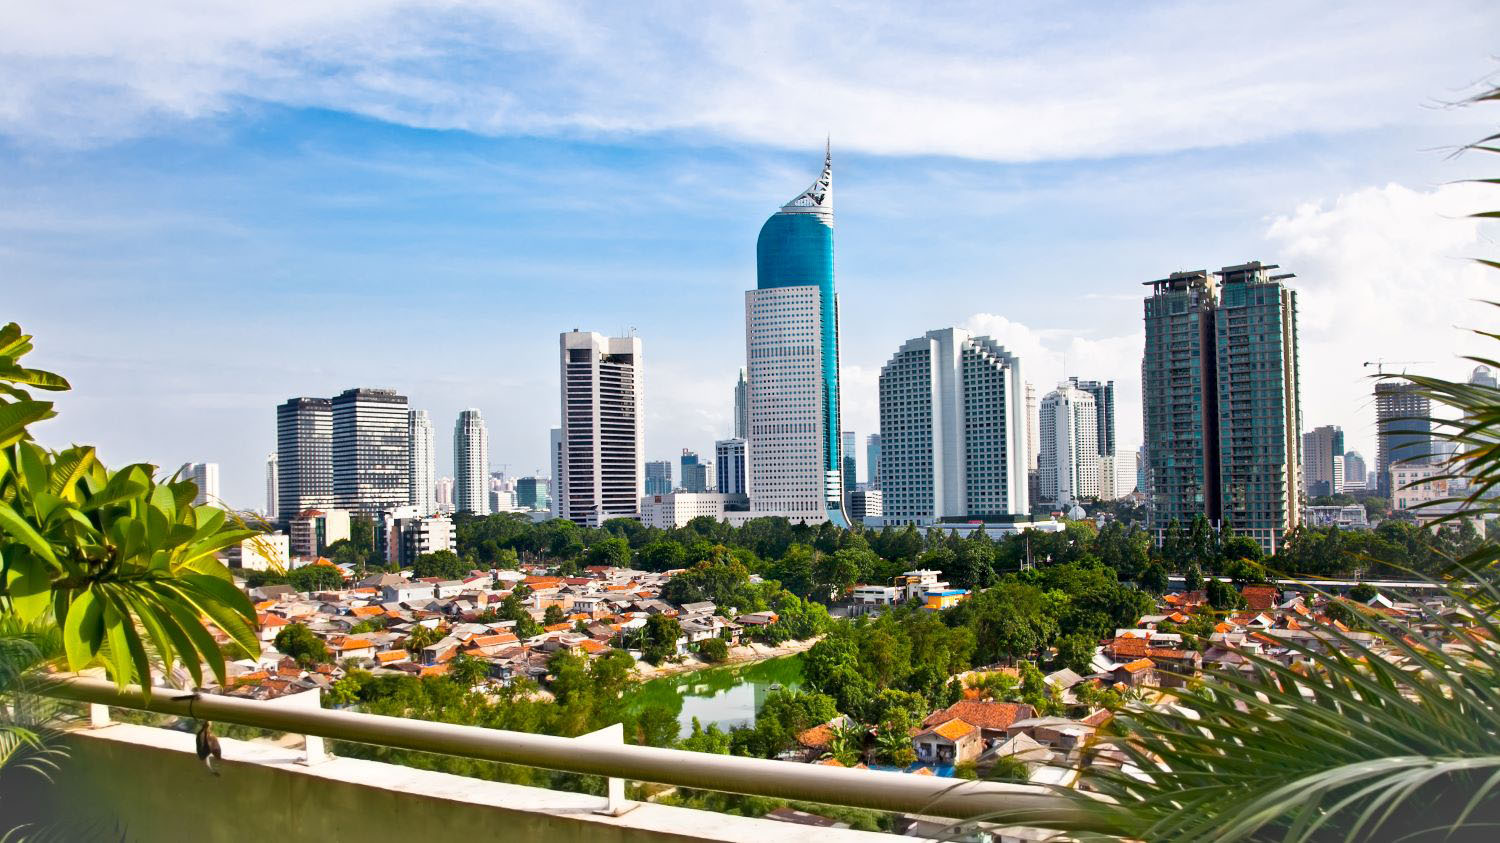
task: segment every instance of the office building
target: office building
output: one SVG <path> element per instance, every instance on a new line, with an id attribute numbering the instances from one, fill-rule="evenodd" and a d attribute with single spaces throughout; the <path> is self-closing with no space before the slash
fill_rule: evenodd
<path id="1" fill-rule="evenodd" d="M 324 398 L 301 397 L 290 399 L 277 407 L 277 468 L 278 490 L 277 512 L 283 521 L 310 508 L 330 507 L 334 502 L 332 458 L 332 418 L 331 401 Z"/>
<path id="2" fill-rule="evenodd" d="M 748 435 L 749 419 L 748 386 L 744 369 L 740 369 L 737 382 L 734 391 L 734 429 L 733 438 L 745 440 Z"/>
<path id="3" fill-rule="evenodd" d="M 1493 389 L 1500 388 L 1500 382 L 1498 382 L 1494 372 L 1487 366 L 1483 365 L 1479 365 L 1472 372 L 1468 382 L 1472 385 L 1483 386 Z"/>
<path id="4" fill-rule="evenodd" d="M 455 512 L 468 512 L 480 516 L 488 515 L 490 511 L 488 460 L 488 432 L 480 410 L 470 407 L 459 414 L 454 426 L 454 464 L 453 507 Z"/>
<path id="5" fill-rule="evenodd" d="M 286 534 L 278 532 L 260 534 L 243 540 L 225 549 L 225 562 L 229 568 L 244 571 L 265 571 L 269 570 L 284 571 L 291 569 L 288 538 Z"/>
<path id="6" fill-rule="evenodd" d="M 747 495 L 746 443 L 744 439 L 734 438 L 715 442 L 716 492 L 732 495 Z"/>
<path id="7" fill-rule="evenodd" d="M 642 382 L 642 342 L 637 336 L 609 338 L 590 332 L 571 331 L 560 334 L 562 475 L 559 516 L 590 527 L 616 517 L 637 518 L 644 485 Z"/>
<path id="8" fill-rule="evenodd" d="M 1099 456 L 1099 499 L 1107 501 L 1120 499 L 1128 496 L 1136 491 L 1138 483 L 1137 451 L 1123 451 L 1112 455 Z"/>
<path id="9" fill-rule="evenodd" d="M 349 511 L 336 509 L 324 510 L 309 509 L 290 519 L 288 532 L 290 553 L 295 557 L 312 559 L 327 553 L 328 547 L 339 540 L 348 540 L 351 536 L 351 520 Z"/>
<path id="10" fill-rule="evenodd" d="M 866 452 L 867 458 L 866 465 L 867 487 L 871 489 L 879 489 L 881 485 L 880 470 L 879 471 L 881 452 L 881 434 L 872 434 L 866 437 Z"/>
<path id="11" fill-rule="evenodd" d="M 1093 395 L 1065 382 L 1043 398 L 1039 408 L 1039 466 L 1038 471 L 1039 493 L 1042 503 L 1066 510 L 1084 500 L 1097 499 L 1100 495 L 1100 461 L 1097 430 L 1099 416 Z"/>
<path id="12" fill-rule="evenodd" d="M 344 391 L 331 400 L 333 489 L 339 507 L 360 514 L 372 514 L 393 506 L 407 505 L 409 498 L 409 476 L 408 409 L 406 397 L 388 389 L 355 388 Z"/>
<path id="13" fill-rule="evenodd" d="M 1303 472 L 1307 495 L 1311 498 L 1324 497 L 1342 493 L 1343 485 L 1340 478 L 1335 478 L 1335 464 L 1344 454 L 1344 435 L 1341 427 L 1334 425 L 1325 425 L 1313 429 L 1303 434 Z"/>
<path id="14" fill-rule="evenodd" d="M 492 487 L 487 494 L 489 513 L 512 512 L 521 511 L 516 494 L 513 489 Z"/>
<path id="15" fill-rule="evenodd" d="M 205 505 L 224 506 L 220 496 L 219 463 L 186 463 L 178 471 L 178 478 L 195 482 L 198 492 L 193 501 L 193 505 Z"/>
<path id="16" fill-rule="evenodd" d="M 646 462 L 645 467 L 645 495 L 659 495 L 670 494 L 673 490 L 673 476 L 672 463 L 668 460 Z"/>
<path id="17" fill-rule="evenodd" d="M 1070 377 L 1069 382 L 1073 387 L 1089 394 L 1094 400 L 1096 411 L 1096 426 L 1098 453 L 1102 456 L 1115 454 L 1115 406 L 1113 381 L 1101 382 Z"/>
<path id="18" fill-rule="evenodd" d="M 1344 458 L 1342 455 L 1333 457 L 1332 482 L 1332 487 L 1338 495 L 1345 492 L 1346 488 Z"/>
<path id="19" fill-rule="evenodd" d="M 795 522 L 848 524 L 843 507 L 837 302 L 834 289 L 831 155 L 825 155 L 825 166 L 817 181 L 765 221 L 757 241 L 757 288 L 746 293 L 746 331 L 749 459 L 751 512 L 756 516 L 784 516 Z"/>
<path id="20" fill-rule="evenodd" d="M 267 456 L 266 463 L 265 487 L 266 497 L 265 516 L 267 521 L 274 523 L 278 517 L 278 495 L 279 491 L 278 462 L 277 454 L 272 453 Z"/>
<path id="21" fill-rule="evenodd" d="M 989 337 L 975 337 L 959 328 L 936 330 L 906 342 L 882 368 L 879 378 L 879 406 L 881 433 L 880 470 L 884 524 L 925 526 L 945 520 L 1001 520 L 1028 513 L 1025 455 L 1027 441 L 1024 390 L 1018 359 Z"/>
<path id="22" fill-rule="evenodd" d="M 1025 394 L 1025 409 L 1027 421 L 1027 468 L 1033 472 L 1037 471 L 1039 466 L 1039 447 L 1037 438 L 1039 427 L 1039 408 L 1035 386 L 1030 382 L 1026 382 L 1024 386 Z"/>
<path id="23" fill-rule="evenodd" d="M 1428 398 L 1418 393 L 1418 386 L 1409 382 L 1388 380 L 1377 383 L 1374 390 L 1377 420 L 1377 449 L 1376 464 L 1377 488 L 1380 496 L 1389 498 L 1392 494 L 1391 469 L 1399 463 L 1426 463 L 1433 452 L 1431 429 L 1431 406 Z"/>
<path id="24" fill-rule="evenodd" d="M 859 523 L 863 524 L 867 518 L 881 518 L 883 514 L 882 500 L 883 496 L 882 490 L 867 488 L 853 490 L 849 495 L 848 509 L 850 517 Z"/>
<path id="25" fill-rule="evenodd" d="M 681 484 L 682 491 L 693 493 L 703 493 L 708 491 L 709 481 L 709 467 L 705 464 L 700 462 L 697 453 L 688 449 L 683 449 L 680 456 Z"/>
<path id="26" fill-rule="evenodd" d="M 548 510 L 551 504 L 549 482 L 546 478 L 536 477 L 521 477 L 516 482 L 515 489 L 516 501 L 518 508 L 529 511 L 537 511 Z"/>
<path id="27" fill-rule="evenodd" d="M 415 515 L 402 512 L 402 517 L 392 518 L 384 531 L 387 543 L 384 549 L 385 559 L 402 567 L 409 567 L 422 555 L 446 551 L 453 552 L 456 546 L 454 525 L 449 517 L 438 515 Z"/>
<path id="28" fill-rule="evenodd" d="M 723 521 L 727 512 L 744 510 L 748 500 L 742 495 L 733 495 L 716 492 L 693 492 L 677 491 L 666 495 L 645 495 L 640 502 L 640 520 L 645 526 L 663 529 L 671 529 L 684 527 L 695 518 L 708 517 Z"/>
<path id="29" fill-rule="evenodd" d="M 549 432 L 549 452 L 551 459 L 552 477 L 550 511 L 551 517 L 555 518 L 559 516 L 560 508 L 560 499 L 564 493 L 562 463 L 563 459 L 562 436 L 561 428 L 551 428 Z"/>
<path id="30" fill-rule="evenodd" d="M 1145 352 L 1142 364 L 1146 470 L 1151 499 L 1150 524 L 1159 536 L 1173 520 L 1186 527 L 1200 513 L 1217 525 L 1227 519 L 1238 533 L 1256 540 L 1267 553 L 1274 553 L 1286 532 L 1299 524 L 1303 496 L 1301 486 L 1301 428 L 1295 292 L 1284 283 L 1291 275 L 1272 275 L 1273 266 L 1253 262 L 1212 272 L 1180 272 L 1149 284 L 1153 291 L 1144 301 Z"/>
<path id="31" fill-rule="evenodd" d="M 855 431 L 843 431 L 841 440 L 842 462 L 843 492 L 845 497 L 857 487 L 857 436 Z"/>
<path id="32" fill-rule="evenodd" d="M 1356 451 L 1346 451 L 1343 456 L 1344 485 L 1346 489 L 1366 489 L 1368 480 L 1367 465 L 1362 455 Z"/>
<path id="33" fill-rule="evenodd" d="M 408 468 L 409 476 L 408 483 L 409 503 L 417 508 L 419 512 L 429 515 L 436 511 L 434 430 L 428 413 L 424 410 L 410 410 L 408 414 L 408 435 L 409 451 Z"/>

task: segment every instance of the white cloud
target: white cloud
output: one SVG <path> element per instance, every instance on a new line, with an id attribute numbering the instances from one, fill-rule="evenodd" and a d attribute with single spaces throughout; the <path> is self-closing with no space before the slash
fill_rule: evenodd
<path id="1" fill-rule="evenodd" d="M 844 147 L 890 154 L 938 154 L 1020 161 L 1146 153 L 1244 143 L 1300 132 L 1362 129 L 1405 119 L 1415 105 L 1470 81 L 1500 25 L 1481 3 L 1368 3 L 1312 8 L 1294 2 L 1235 6 L 1159 3 L 1122 12 L 1007 4 L 943 8 L 852 2 L 815 10 L 804 3 L 664 4 L 646 12 L 633 5 L 379 0 L 106 3 L 100 0 L 63 0 L 46 4 L 8 3 L 0 12 L 0 132 L 29 139 L 88 143 L 170 129 L 179 121 L 213 117 L 257 102 L 336 109 L 410 125 L 482 132 L 586 135 L 681 132 L 775 145 L 807 146 L 826 130 Z"/>

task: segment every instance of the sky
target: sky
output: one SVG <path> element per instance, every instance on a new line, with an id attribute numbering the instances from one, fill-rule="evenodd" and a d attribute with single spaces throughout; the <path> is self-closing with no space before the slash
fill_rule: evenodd
<path id="1" fill-rule="evenodd" d="M 0 313 L 37 336 L 30 364 L 65 374 L 74 386 L 37 434 L 44 444 L 95 443 L 108 463 L 218 461 L 224 498 L 235 507 L 264 507 L 264 457 L 275 449 L 274 406 L 292 395 L 329 396 L 352 386 L 394 387 L 434 417 L 439 474 L 452 474 L 452 423 L 462 408 L 480 407 L 489 425 L 492 469 L 545 475 L 548 430 L 558 422 L 557 333 L 571 329 L 638 333 L 644 344 L 647 459 L 674 459 L 683 447 L 706 453 L 732 430 L 732 386 L 744 362 L 743 293 L 754 285 L 755 238 L 763 219 L 814 181 L 827 137 L 832 139 L 845 430 L 876 433 L 878 370 L 905 340 L 953 324 L 992 336 L 1021 355 L 1023 374 L 1043 395 L 1066 375 L 1115 380 L 1120 447 L 1141 442 L 1142 281 L 1261 259 L 1297 276 L 1304 428 L 1333 423 L 1373 463 L 1372 362 L 1456 378 L 1470 370 L 1460 355 L 1488 350 L 1464 330 L 1492 326 L 1493 278 L 1467 259 L 1500 254 L 1494 232 L 1465 215 L 1494 206 L 1491 189 L 1464 183 L 1487 163 L 1452 151 L 1495 130 L 1500 107 L 1453 108 L 1500 72 L 1500 16 L 1492 2 L 1206 3 L 651 3 L 145 0 L 132 4 L 56 0 L 0 5 Z"/>

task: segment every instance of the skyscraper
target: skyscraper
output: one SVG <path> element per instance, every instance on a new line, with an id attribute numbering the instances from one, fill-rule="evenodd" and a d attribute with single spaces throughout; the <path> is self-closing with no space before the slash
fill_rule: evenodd
<path id="1" fill-rule="evenodd" d="M 708 491 L 709 466 L 701 462 L 697 453 L 689 449 L 682 449 L 680 460 L 682 490 L 691 493 L 702 493 Z"/>
<path id="2" fill-rule="evenodd" d="M 559 517 L 560 507 L 560 500 L 564 493 L 562 459 L 563 461 L 562 434 L 561 428 L 550 428 L 549 433 L 549 452 L 551 461 L 552 477 L 549 512 L 553 518 Z"/>
<path id="3" fill-rule="evenodd" d="M 1350 488 L 1365 489 L 1367 484 L 1367 465 L 1362 455 L 1356 451 L 1348 451 L 1343 455 L 1345 487 Z"/>
<path id="4" fill-rule="evenodd" d="M 645 467 L 645 495 L 649 496 L 670 494 L 673 490 L 673 478 L 672 463 L 668 460 L 646 462 Z"/>
<path id="5" fill-rule="evenodd" d="M 434 485 L 434 494 L 437 512 L 450 513 L 454 511 L 454 478 L 447 476 L 438 477 Z"/>
<path id="6" fill-rule="evenodd" d="M 267 521 L 274 523 L 278 517 L 278 500 L 279 488 L 278 465 L 278 455 L 273 452 L 266 457 L 266 505 L 265 514 Z"/>
<path id="7" fill-rule="evenodd" d="M 881 434 L 870 434 L 867 438 L 866 444 L 867 464 L 866 471 L 868 488 L 878 490 L 881 486 L 880 466 L 881 456 Z"/>
<path id="8" fill-rule="evenodd" d="M 1069 381 L 1073 387 L 1089 394 L 1093 397 L 1097 416 L 1096 424 L 1098 452 L 1100 456 L 1111 456 L 1115 454 L 1115 409 L 1113 381 L 1101 382 L 1070 377 Z"/>
<path id="9" fill-rule="evenodd" d="M 374 514 L 394 507 L 409 505 L 409 459 L 407 398 L 389 389 L 354 388 L 345 391 L 331 400 L 333 488 L 335 498 L 340 507 L 361 514 Z"/>
<path id="10" fill-rule="evenodd" d="M 1376 460 L 1377 488 L 1381 496 L 1388 498 L 1391 494 L 1390 470 L 1397 462 L 1423 462 L 1433 453 L 1430 418 L 1431 414 L 1430 400 L 1417 392 L 1417 385 L 1408 382 L 1382 381 L 1375 386 L 1377 425 L 1377 455 Z"/>
<path id="11" fill-rule="evenodd" d="M 1344 454 L 1344 435 L 1341 427 L 1334 425 L 1323 425 L 1303 434 L 1303 470 L 1306 493 L 1309 497 L 1321 497 L 1342 493 L 1342 485 L 1335 476 L 1335 460 Z"/>
<path id="12" fill-rule="evenodd" d="M 989 337 L 975 337 L 958 328 L 935 330 L 905 343 L 881 369 L 879 380 L 881 502 L 886 523 L 928 525 L 943 520 L 992 519 L 1027 514 L 1026 425 L 1024 389 L 1019 360 Z"/>
<path id="13" fill-rule="evenodd" d="M 222 507 L 223 503 L 220 496 L 219 463 L 185 463 L 179 471 L 180 478 L 193 480 L 198 489 L 198 493 L 193 502 L 195 506 L 209 504 Z"/>
<path id="14" fill-rule="evenodd" d="M 323 398 L 300 397 L 290 399 L 277 407 L 278 518 L 283 522 L 293 518 L 306 509 L 331 507 L 334 503 L 332 456 L 332 419 L 331 400 Z"/>
<path id="15" fill-rule="evenodd" d="M 857 487 L 857 436 L 855 431 L 843 431 L 841 443 L 842 459 L 843 488 L 845 497 Z"/>
<path id="16" fill-rule="evenodd" d="M 480 410 L 471 408 L 461 412 L 455 422 L 454 435 L 454 486 L 453 503 L 455 512 L 468 512 L 481 516 L 488 515 L 490 511 L 488 460 L 488 433 Z"/>
<path id="17" fill-rule="evenodd" d="M 424 410 L 410 410 L 408 414 L 409 468 L 409 503 L 415 506 L 421 516 L 428 516 L 436 512 L 435 481 L 434 431 L 428 412 Z"/>
<path id="18" fill-rule="evenodd" d="M 596 333 L 573 331 L 560 334 L 562 446 L 562 477 L 559 516 L 592 527 L 616 517 L 638 518 L 643 488 L 643 411 L 641 403 L 642 343 L 636 336 L 608 338 Z"/>
<path id="19" fill-rule="evenodd" d="M 537 511 L 549 509 L 550 505 L 549 483 L 547 479 L 538 477 L 523 477 L 516 481 L 515 492 L 516 502 L 519 507 L 526 510 Z"/>
<path id="20" fill-rule="evenodd" d="M 746 339 L 748 374 L 750 506 L 754 516 L 781 516 L 810 523 L 829 521 L 846 528 L 849 523 L 843 510 L 837 301 L 834 290 L 831 154 L 825 154 L 825 167 L 816 182 L 764 222 L 757 241 L 757 289 L 746 292 Z"/>
<path id="21" fill-rule="evenodd" d="M 1282 283 L 1292 275 L 1271 275 L 1276 266 L 1254 262 L 1210 272 L 1180 272 L 1150 283 L 1152 294 L 1145 299 L 1145 351 L 1142 366 L 1147 475 L 1151 495 L 1150 522 L 1159 536 L 1173 519 L 1185 527 L 1200 513 L 1217 525 L 1227 518 L 1237 532 L 1255 539 L 1269 554 L 1300 521 L 1301 428 L 1295 292 Z"/>
<path id="22" fill-rule="evenodd" d="M 716 491 L 723 494 L 746 495 L 746 443 L 744 439 L 733 438 L 717 441 L 715 445 L 715 461 L 717 486 Z"/>
<path id="23" fill-rule="evenodd" d="M 1083 500 L 1100 497 L 1100 459 L 1097 428 L 1099 415 L 1093 394 L 1065 382 L 1043 398 L 1039 410 L 1039 494 L 1042 501 L 1066 510 Z"/>
<path id="24" fill-rule="evenodd" d="M 1031 472 L 1039 469 L 1039 447 L 1037 438 L 1039 427 L 1039 412 L 1038 401 L 1035 386 L 1029 381 L 1024 384 L 1025 400 L 1025 408 L 1027 419 L 1027 467 Z"/>
<path id="25" fill-rule="evenodd" d="M 1473 370 L 1469 379 L 1469 384 L 1494 388 L 1500 388 L 1500 381 L 1498 381 L 1494 373 L 1488 366 L 1480 365 Z"/>
<path id="26" fill-rule="evenodd" d="M 744 368 L 740 369 L 737 382 L 734 390 L 734 439 L 746 439 L 748 435 L 749 420 L 748 387 Z"/>

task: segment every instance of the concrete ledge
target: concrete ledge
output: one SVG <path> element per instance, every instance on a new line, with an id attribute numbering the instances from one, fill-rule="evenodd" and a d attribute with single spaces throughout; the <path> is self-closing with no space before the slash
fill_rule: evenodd
<path id="1" fill-rule="evenodd" d="M 337 758 L 310 767 L 299 763 L 301 752 L 264 743 L 220 739 L 224 757 L 220 776 L 211 775 L 196 757 L 193 734 L 130 724 L 115 724 L 100 729 L 72 732 L 66 740 L 71 755 L 55 779 L 58 811 L 81 820 L 84 812 L 125 831 L 125 839 L 146 841 L 188 839 L 203 843 L 266 839 L 278 841 L 395 840 L 406 842 L 459 834 L 468 839 L 563 841 L 735 841 L 739 843 L 788 843 L 815 837 L 824 843 L 872 843 L 893 838 L 877 833 L 809 827 L 646 803 L 618 818 L 592 813 L 605 803 L 601 797 L 500 783 L 358 759 Z"/>

